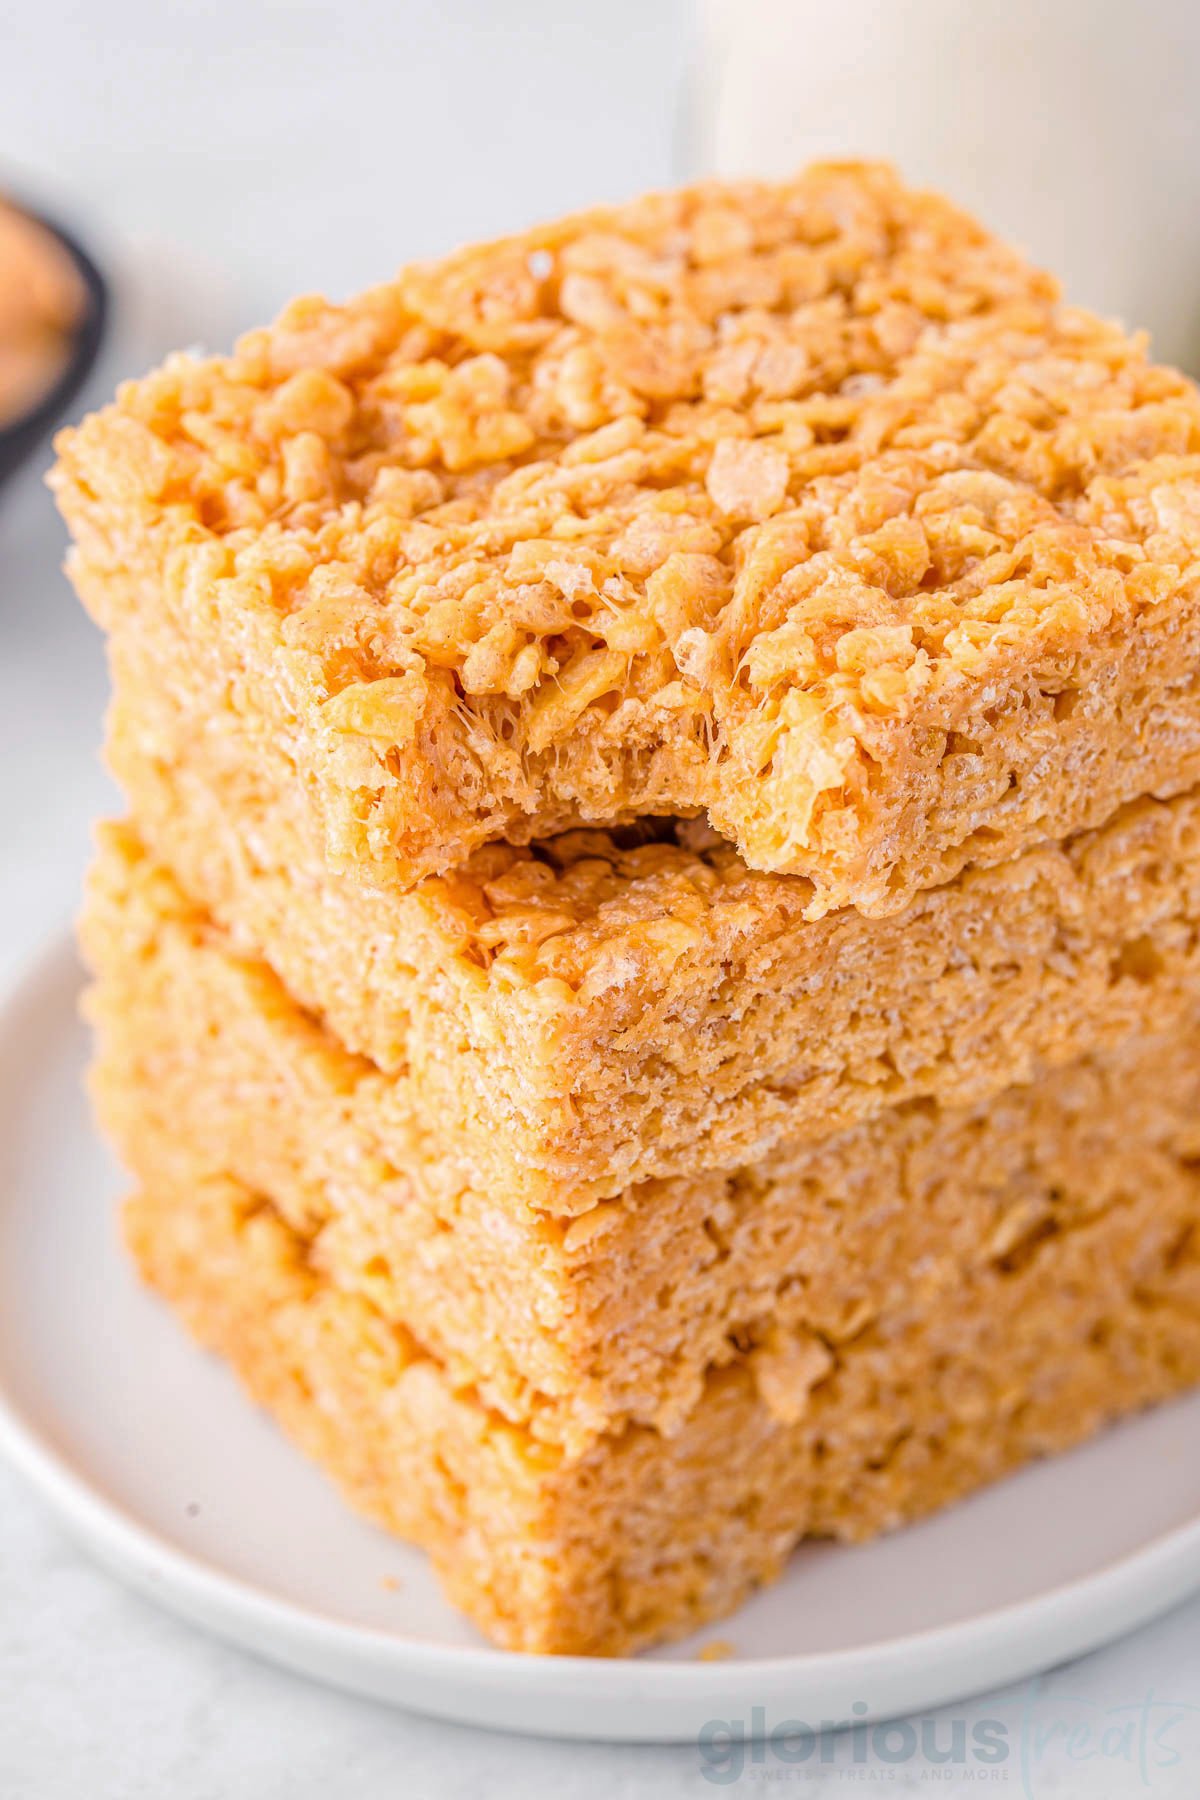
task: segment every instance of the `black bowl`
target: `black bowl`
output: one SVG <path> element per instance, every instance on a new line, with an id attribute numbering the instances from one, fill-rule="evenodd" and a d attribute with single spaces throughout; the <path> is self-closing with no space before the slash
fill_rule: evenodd
<path id="1" fill-rule="evenodd" d="M 35 451 L 67 409 L 94 366 L 104 338 L 109 309 L 109 288 L 92 260 L 74 237 L 40 212 L 5 194 L 8 204 L 19 208 L 52 234 L 66 250 L 80 274 L 86 290 L 85 312 L 75 332 L 69 359 L 53 383 L 29 411 L 0 429 L 0 487 L 23 462 Z"/>

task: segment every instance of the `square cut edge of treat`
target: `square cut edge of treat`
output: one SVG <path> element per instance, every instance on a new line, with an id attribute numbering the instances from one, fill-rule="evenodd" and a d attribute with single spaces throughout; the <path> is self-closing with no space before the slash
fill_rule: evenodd
<path id="1" fill-rule="evenodd" d="M 146 609 L 170 611 L 183 655 L 211 666 L 252 728 L 290 742 L 333 865 L 401 889 L 497 838 L 522 843 L 580 824 L 617 825 L 646 814 L 706 815 L 755 868 L 808 876 L 813 917 L 843 904 L 887 914 L 968 864 L 1004 861 L 1026 845 L 1096 823 L 1139 793 L 1176 791 L 1199 776 L 1200 397 L 1185 376 L 1150 363 L 1143 340 L 1059 300 L 1054 283 L 955 209 L 876 165 L 819 164 L 786 183 L 708 183 L 589 213 L 420 266 L 342 306 L 303 299 L 225 358 L 176 357 L 60 440 L 55 486 L 76 540 L 71 572 L 89 608 L 113 632 L 135 630 Z"/>

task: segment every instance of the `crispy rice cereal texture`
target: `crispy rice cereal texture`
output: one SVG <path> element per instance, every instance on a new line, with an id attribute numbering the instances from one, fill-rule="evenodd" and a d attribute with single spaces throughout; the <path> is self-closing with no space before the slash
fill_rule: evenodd
<path id="1" fill-rule="evenodd" d="M 713 1373 L 683 1427 L 673 1436 L 630 1425 L 573 1456 L 531 1436 L 449 1381 L 441 1364 L 404 1327 L 312 1266 L 306 1239 L 285 1223 L 266 1197 L 198 1168 L 175 1184 L 144 1192 L 126 1209 L 126 1236 L 147 1279 L 170 1300 L 199 1339 L 229 1358 L 251 1392 L 372 1518 L 427 1548 L 451 1598 L 501 1645 L 529 1651 L 619 1655 L 729 1613 L 756 1583 L 777 1577 L 792 1546 L 807 1535 L 861 1540 L 954 1500 L 1030 1459 L 1077 1443 L 1113 1419 L 1200 1380 L 1200 1178 L 1192 1160 L 1144 1151 L 1133 1117 L 1111 1145 L 1114 1179 L 1099 1210 L 1068 1164 L 1044 1200 L 1063 1218 L 1008 1257 L 998 1252 L 935 1304 L 897 1308 L 815 1362 L 807 1338 L 782 1334 L 757 1366 L 752 1356 Z"/>
<path id="2" fill-rule="evenodd" d="M 923 1102 L 885 1109 L 868 1123 L 713 1174 L 649 1181 L 567 1218 L 467 1179 L 438 1110 L 415 1105 L 410 1084 L 382 1078 L 298 1008 L 265 964 L 236 955 L 228 937 L 182 899 L 169 876 L 111 831 L 91 883 L 83 938 L 97 977 L 87 1004 L 98 1038 L 92 1091 L 102 1123 L 141 1186 L 177 1187 L 219 1146 L 222 1172 L 263 1195 L 305 1243 L 308 1266 L 406 1326 L 438 1359 L 451 1386 L 471 1389 L 504 1418 L 575 1454 L 629 1421 L 677 1434 L 701 1397 L 707 1370 L 748 1357 L 781 1407 L 874 1320 L 949 1303 L 962 1283 L 1001 1260 L 1015 1265 L 1047 1234 L 1121 1203 L 1126 1182 L 1200 1151 L 1200 1037 L 1191 1015 L 1168 1035 L 1151 998 L 1143 1032 L 974 1107 L 943 1108 Z"/>
<path id="3" fill-rule="evenodd" d="M 696 824 L 653 835 L 574 832 L 533 848 L 488 845 L 451 876 L 429 878 L 409 896 L 376 893 L 314 866 L 302 804 L 271 745 L 254 754 L 227 706 L 207 713 L 119 657 L 109 753 L 153 860 L 173 869 L 189 901 L 221 922 L 238 946 L 271 964 L 297 1001 L 326 1020 L 347 1047 L 407 1081 L 411 1107 L 438 1121 L 482 1189 L 570 1213 L 646 1177 L 699 1173 L 763 1155 L 773 1145 L 814 1138 L 915 1097 L 976 1104 L 1013 1082 L 1133 1032 L 1167 1026 L 1200 987 L 1200 791 L 1130 804 L 1099 828 L 921 893 L 901 915 L 870 921 L 851 908 L 808 922 L 808 882 L 748 871 L 735 852 Z M 107 868 L 129 933 L 137 933 L 141 848 L 129 845 Z"/>
<path id="4" fill-rule="evenodd" d="M 808 876 L 810 917 L 847 903 L 883 915 L 972 862 L 990 864 L 1099 820 L 1138 794 L 1172 792 L 1200 777 L 1200 398 L 1183 376 L 1148 362 L 1143 341 L 1059 301 L 1054 284 L 937 197 L 909 192 L 883 167 L 825 164 L 781 185 L 713 183 L 599 211 L 419 267 L 341 307 L 303 299 L 224 359 L 175 358 L 62 439 L 55 485 L 76 539 L 71 571 L 89 608 L 118 635 L 166 612 L 180 664 L 205 665 L 252 731 L 290 757 L 330 860 L 379 885 L 406 887 L 500 837 L 517 844 L 578 824 L 704 813 L 754 868 Z"/>

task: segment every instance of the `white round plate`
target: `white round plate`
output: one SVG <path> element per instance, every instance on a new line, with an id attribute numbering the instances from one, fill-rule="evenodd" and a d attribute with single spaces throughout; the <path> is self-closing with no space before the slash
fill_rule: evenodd
<path id="1" fill-rule="evenodd" d="M 113 1219 L 121 1180 L 93 1135 L 79 1085 L 87 1047 L 75 1013 L 80 974 L 68 945 L 50 949 L 0 1015 L 0 1444 L 92 1551 L 128 1581 L 182 1615 L 270 1659 L 342 1687 L 458 1721 L 559 1736 L 651 1741 L 691 1739 L 710 1720 L 811 1721 L 898 1716 L 1015 1680 L 1116 1637 L 1200 1587 L 1200 1396 L 1135 1421 L 1077 1452 L 1027 1471 L 937 1518 L 864 1548 L 813 1547 L 798 1552 L 784 1580 L 698 1639 L 634 1660 L 518 1657 L 488 1648 L 442 1600 L 421 1556 L 353 1517 L 326 1483 L 247 1402 L 223 1367 L 194 1348 L 159 1303 L 140 1289 L 118 1246 Z M 724 1660 L 698 1660 L 700 1647 L 718 1637 L 733 1647 Z"/>

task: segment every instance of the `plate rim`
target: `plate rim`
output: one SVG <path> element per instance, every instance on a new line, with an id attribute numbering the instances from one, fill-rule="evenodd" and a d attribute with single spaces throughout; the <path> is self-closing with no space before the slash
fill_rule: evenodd
<path id="1" fill-rule="evenodd" d="M 931 1672 L 928 1706 L 942 1705 L 1033 1674 L 1060 1661 L 1104 1646 L 1200 1591 L 1200 1513 L 1082 1575 L 972 1616 L 859 1646 L 717 1661 L 551 1656 L 481 1645 L 440 1644 L 399 1630 L 355 1624 L 283 1597 L 171 1542 L 82 1474 L 19 1404 L 0 1362 L 0 1455 L 19 1471 L 83 1545 L 163 1606 L 239 1646 L 343 1688 L 387 1696 L 288 1656 L 288 1645 L 325 1657 L 338 1654 L 353 1667 L 410 1674 L 416 1664 L 425 1681 L 469 1679 L 494 1696 L 513 1692 L 535 1668 L 542 1698 L 635 1704 L 640 1711 L 681 1700 L 726 1713 L 738 1693 L 778 1691 L 782 1680 L 798 1688 L 818 1669 L 822 1691 L 847 1674 L 864 1686 L 913 1672 L 914 1659 Z M 59 929 L 0 989 L 0 1052 L 25 1012 L 78 975 L 79 958 L 71 933 Z M 681 1741 L 694 1733 L 638 1727 L 576 1729 L 569 1718 L 543 1721 L 539 1729 L 473 1713 L 461 1694 L 443 1711 L 428 1699 L 399 1701 L 421 1711 L 530 1734 L 615 1741 Z M 869 1704 L 860 1722 L 880 1721 L 910 1708 Z M 932 1679 L 936 1668 L 961 1671 L 948 1681 Z M 970 1674 L 972 1664 L 986 1666 L 987 1674 Z"/>

